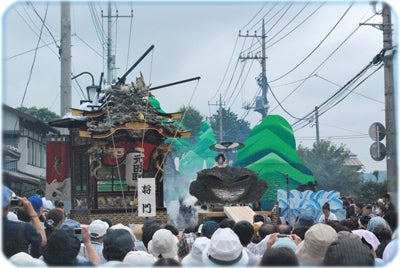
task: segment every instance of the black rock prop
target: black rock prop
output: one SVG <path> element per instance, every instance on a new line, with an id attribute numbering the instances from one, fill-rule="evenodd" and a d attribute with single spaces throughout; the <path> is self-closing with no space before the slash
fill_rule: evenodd
<path id="1" fill-rule="evenodd" d="M 208 169 L 204 169 L 197 173 L 197 179 L 190 184 L 189 193 L 194 196 L 202 203 L 249 203 L 260 200 L 262 196 L 267 188 L 267 184 L 266 181 L 258 179 L 258 174 L 246 168 L 235 168 L 228 166 L 220 168 L 216 167 Z"/>

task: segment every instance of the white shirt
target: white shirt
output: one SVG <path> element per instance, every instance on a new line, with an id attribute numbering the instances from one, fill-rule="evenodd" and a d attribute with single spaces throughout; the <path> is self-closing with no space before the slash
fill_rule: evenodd
<path id="1" fill-rule="evenodd" d="M 330 213 L 328 219 L 329 221 L 333 221 L 337 220 L 337 219 L 336 215 L 331 212 Z M 325 220 L 325 214 L 322 214 L 319 219 L 318 222 L 321 223 L 326 223 Z"/>

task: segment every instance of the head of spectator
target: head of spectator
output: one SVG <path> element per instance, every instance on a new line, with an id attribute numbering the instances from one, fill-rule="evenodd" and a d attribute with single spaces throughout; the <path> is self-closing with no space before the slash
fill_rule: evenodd
<path id="1" fill-rule="evenodd" d="M 253 223 L 255 223 L 260 222 L 261 224 L 265 222 L 264 216 L 259 214 L 255 214 L 253 217 Z"/>
<path id="2" fill-rule="evenodd" d="M 307 226 L 305 227 L 310 227 L 315 224 L 315 220 L 314 217 L 311 212 L 305 211 L 304 211 L 299 214 L 298 219 L 295 226 L 298 227 Z"/>
<path id="3" fill-rule="evenodd" d="M 356 216 L 360 216 L 363 212 L 363 210 L 364 204 L 362 203 L 356 203 L 355 206 L 355 212 Z"/>
<path id="4" fill-rule="evenodd" d="M 268 235 L 276 232 L 276 227 L 275 225 L 271 223 L 266 223 L 265 221 L 260 227 L 258 231 L 259 237 L 260 235 L 260 240 L 262 240 Z"/>
<path id="5" fill-rule="evenodd" d="M 74 234 L 74 229 L 79 228 L 81 228 L 81 226 L 79 222 L 72 219 L 67 219 L 60 225 L 60 229 L 64 230 L 69 233 L 72 234 Z M 80 240 L 78 241 L 82 241 L 82 236 L 80 235 L 76 235 L 76 237 Z"/>
<path id="6" fill-rule="evenodd" d="M 291 238 L 287 237 L 278 237 L 272 245 L 271 248 L 284 247 L 290 248 L 295 254 L 297 247 L 297 246 L 293 240 Z"/>
<path id="7" fill-rule="evenodd" d="M 366 246 L 358 239 L 351 238 L 347 237 L 343 237 L 333 242 L 328 246 L 323 262 L 324 265 L 331 266 L 374 266 L 375 263 L 373 254 L 372 253 L 367 246 Z"/>
<path id="8" fill-rule="evenodd" d="M 107 223 L 101 220 L 97 219 L 98 220 L 93 220 L 90 224 L 88 228 L 91 239 L 98 240 L 103 238 L 107 231 L 109 227 Z"/>
<path id="9" fill-rule="evenodd" d="M 35 211 L 38 215 L 41 215 L 43 211 L 43 202 L 41 197 L 37 195 L 35 195 L 28 198 L 28 199 L 31 203 Z"/>
<path id="10" fill-rule="evenodd" d="M 170 224 L 165 224 L 163 228 L 164 229 L 170 230 L 173 235 L 178 236 L 179 234 L 179 230 L 174 225 Z"/>
<path id="11" fill-rule="evenodd" d="M 148 252 L 157 258 L 175 258 L 177 257 L 178 249 L 178 244 L 179 242 L 176 236 L 172 234 L 173 233 L 169 230 L 165 229 L 158 229 L 153 235 L 152 240 L 149 241 L 148 246 Z"/>
<path id="12" fill-rule="evenodd" d="M 132 251 L 134 247 L 134 240 L 132 234 L 128 231 L 124 229 L 113 229 L 109 228 L 103 238 L 103 254 L 104 258 L 108 261 L 120 261 L 122 262 L 128 252 Z"/>
<path id="13" fill-rule="evenodd" d="M 61 225 L 64 221 L 65 217 L 63 213 L 60 210 L 56 209 L 50 209 L 46 214 L 46 219 L 44 223 L 46 234 L 47 235 L 48 235 L 55 229 L 60 228 Z"/>
<path id="14" fill-rule="evenodd" d="M 55 229 L 50 235 L 47 239 L 47 243 L 43 250 L 43 258 L 47 265 L 52 266 L 66 266 L 77 265 L 77 256 L 79 252 L 80 248 L 80 243 L 79 239 L 70 232 L 62 229 Z"/>
<path id="15" fill-rule="evenodd" d="M 6 186 L 2 185 L 2 205 L 3 211 L 9 207 L 11 200 L 11 199 L 13 195 L 13 191 Z M 3 213 L 3 215 L 6 215 L 8 213 Z"/>
<path id="16" fill-rule="evenodd" d="M 182 265 L 187 266 L 200 266 L 203 264 L 202 259 L 202 254 L 205 249 L 211 240 L 206 237 L 199 237 L 197 238 L 196 238 L 192 246 L 192 248 L 188 255 L 183 258 L 181 262 L 182 262 Z"/>
<path id="17" fill-rule="evenodd" d="M 268 266 L 272 267 L 279 266 L 299 266 L 299 263 L 297 257 L 292 249 L 291 249 L 287 247 L 272 247 L 266 251 L 265 252 L 262 257 L 260 262 L 260 266 Z"/>
<path id="18" fill-rule="evenodd" d="M 363 215 L 365 214 L 361 215 L 358 219 L 359 228 L 362 229 L 366 229 L 367 226 L 369 221 L 372 218 L 368 215 Z"/>
<path id="19" fill-rule="evenodd" d="M 129 251 L 125 256 L 122 262 L 127 265 L 132 266 L 152 266 L 156 260 L 156 258 L 151 254 L 145 251 Z"/>
<path id="20" fill-rule="evenodd" d="M 43 261 L 37 258 L 32 257 L 32 256 L 27 253 L 23 252 L 19 252 L 9 258 L 9 261 L 13 264 L 18 267 L 20 266 L 27 267 L 35 267 L 37 266 L 46 267 L 46 263 Z"/>
<path id="21" fill-rule="evenodd" d="M 112 225 L 113 225 L 111 219 L 110 219 L 106 217 L 102 217 L 104 218 L 100 218 L 100 220 L 106 222 L 110 228 Z"/>
<path id="22" fill-rule="evenodd" d="M 232 229 L 235 223 L 235 221 L 231 219 L 227 218 L 223 219 L 219 224 L 219 228 L 230 228 Z"/>
<path id="23" fill-rule="evenodd" d="M 367 227 L 366 229 L 372 232 L 374 232 L 375 227 L 379 225 L 383 225 L 388 228 L 390 229 L 390 227 L 386 220 L 379 216 L 375 216 L 377 217 L 372 217 L 368 222 Z"/>
<path id="24" fill-rule="evenodd" d="M 219 224 L 216 221 L 212 220 L 208 220 L 204 222 L 201 231 L 203 236 L 207 237 L 207 238 L 211 239 L 212 236 L 215 231 L 219 228 Z"/>
<path id="25" fill-rule="evenodd" d="M 133 226 L 133 231 L 135 238 L 139 241 L 141 241 L 142 240 L 143 230 L 142 231 L 143 224 L 135 224 L 134 228 Z"/>
<path id="26" fill-rule="evenodd" d="M 371 216 L 373 213 L 372 209 L 373 209 L 371 204 L 369 204 L 365 205 L 362 209 L 362 214 L 364 215 Z"/>
<path id="27" fill-rule="evenodd" d="M 289 234 L 287 235 L 291 234 L 292 228 L 290 225 L 284 224 L 279 224 L 277 227 L 277 229 L 278 233 L 283 234 Z"/>
<path id="28" fill-rule="evenodd" d="M 310 227 L 306 226 L 302 226 L 298 227 L 296 225 L 296 228 L 292 230 L 292 234 L 294 234 L 298 236 L 303 240 L 304 240 L 305 233 L 307 232 Z"/>
<path id="29" fill-rule="evenodd" d="M 392 232 L 393 232 L 397 229 L 398 223 L 398 219 L 397 212 L 393 210 L 388 210 L 383 217 L 387 222 L 391 228 Z"/>
<path id="30" fill-rule="evenodd" d="M 234 233 L 232 229 L 228 228 L 218 228 L 214 233 L 211 238 L 209 243 L 206 248 L 203 252 L 202 259 L 203 263 L 207 266 L 215 265 L 234 266 L 246 266 L 248 262 L 248 256 L 246 252 L 241 244 L 238 236 Z"/>
<path id="31" fill-rule="evenodd" d="M 327 201 L 322 207 L 322 211 L 326 218 L 329 218 L 330 212 L 330 205 Z"/>
<path id="32" fill-rule="evenodd" d="M 326 251 L 327 247 L 334 241 L 338 239 L 336 231 L 330 226 L 326 224 L 321 223 L 317 223 L 310 227 L 309 230 L 305 234 L 304 239 L 297 247 L 296 254 L 301 265 L 320 265 L 324 258 Z"/>
<path id="33" fill-rule="evenodd" d="M 236 234 L 238 236 L 241 243 L 243 247 L 247 247 L 247 246 L 251 241 L 253 237 L 254 231 L 253 225 L 249 222 L 245 220 L 240 221 L 236 222 L 232 229 Z"/>
<path id="34" fill-rule="evenodd" d="M 379 225 L 374 228 L 374 232 L 373 233 L 377 238 L 380 242 L 380 243 L 377 249 L 375 249 L 376 254 L 378 258 L 382 258 L 385 247 L 391 242 L 392 238 L 392 234 L 391 229 L 383 225 Z"/>
<path id="35" fill-rule="evenodd" d="M 152 241 L 152 238 L 155 232 L 160 229 L 162 228 L 161 224 L 157 221 L 154 220 L 150 222 L 148 221 L 147 220 L 143 226 L 142 231 L 142 241 L 147 250 L 148 248 L 148 244 L 151 239 Z"/>
<path id="36" fill-rule="evenodd" d="M 345 219 L 341 221 L 340 222 L 341 225 L 345 227 L 349 230 L 354 230 L 359 229 L 358 218 L 356 217 L 350 217 L 352 218 Z"/>

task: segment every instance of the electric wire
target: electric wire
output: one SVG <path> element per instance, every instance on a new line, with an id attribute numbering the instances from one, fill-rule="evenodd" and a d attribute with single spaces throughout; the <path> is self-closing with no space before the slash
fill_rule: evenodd
<path id="1" fill-rule="evenodd" d="M 55 45 L 59 50 L 60 47 L 61 46 L 57 44 L 57 42 L 49 28 L 47 26 L 44 19 L 43 20 L 41 16 L 40 16 L 32 3 L 33 2 L 27 2 L 28 6 L 29 4 L 37 16 L 41 21 L 43 26 L 49 33 L 52 38 Z M 47 7 L 46 5 L 46 13 L 47 11 L 48 5 Z"/>
<path id="2" fill-rule="evenodd" d="M 337 46 L 321 63 L 309 74 L 303 82 L 302 82 L 285 97 L 281 102 L 282 103 L 296 91 L 311 77 L 331 58 L 350 38 L 352 36 L 353 36 L 356 31 L 360 28 L 360 24 L 357 26 L 356 26 L 354 30 Z M 373 17 L 376 15 L 374 15 L 367 19 L 367 21 Z M 274 111 L 277 106 L 271 110 L 271 112 Z"/>
<path id="3" fill-rule="evenodd" d="M 303 20 L 291 30 L 286 34 L 271 44 L 268 45 L 268 42 L 270 42 L 270 39 L 266 40 L 267 46 L 265 47 L 270 48 L 281 41 L 292 33 L 296 30 L 312 17 L 315 14 L 324 6 L 325 2 L 324 2 L 320 5 L 310 14 Z"/>
<path id="4" fill-rule="evenodd" d="M 133 11 L 131 7 L 131 17 L 130 21 L 129 36 L 127 49 L 126 66 L 125 71 L 127 71 L 129 67 L 128 65 L 129 63 L 130 52 L 131 46 L 132 31 L 133 25 Z"/>
<path id="5" fill-rule="evenodd" d="M 247 27 L 261 12 L 266 6 L 268 3 L 269 2 L 265 2 L 264 4 L 259 10 L 248 23 L 241 28 L 240 31 Z"/>
<path id="6" fill-rule="evenodd" d="M 341 102 L 358 87 L 363 83 L 371 76 L 379 70 L 383 65 L 382 64 L 375 70 L 370 74 L 359 82 L 353 89 L 346 91 L 347 88 L 353 84 L 375 64 L 371 61 L 368 65 L 363 68 L 359 73 L 350 80 L 334 94 L 317 107 L 319 108 L 319 117 L 325 113 L 330 110 Z M 311 111 L 302 118 L 291 125 L 294 131 L 297 131 L 303 128 L 313 121 L 312 117 L 310 118 L 311 115 L 313 115 L 314 111 Z M 302 123 L 302 125 L 299 124 Z"/>
<path id="7" fill-rule="evenodd" d="M 225 80 L 227 74 L 229 70 L 230 66 L 232 62 L 233 57 L 236 50 L 237 45 L 239 38 L 239 36 L 237 36 L 229 61 L 226 69 L 225 70 L 223 77 L 214 95 L 209 101 L 215 98 L 220 91 L 223 83 Z"/>
<path id="8" fill-rule="evenodd" d="M 365 95 L 357 92 L 354 92 L 352 93 L 363 97 L 370 100 L 381 104 L 385 104 L 384 101 L 381 101 L 379 100 Z M 332 81 L 317 74 L 314 74 L 314 76 L 323 80 L 338 87 L 342 87 L 340 85 Z"/>
<path id="9" fill-rule="evenodd" d="M 27 82 L 25 88 L 23 96 L 21 102 L 20 107 L 23 107 L 23 105 L 26 95 L 30 82 L 32 77 L 33 71 L 34 66 L 35 66 L 38 49 L 39 44 L 40 44 L 44 26 L 44 21 L 45 21 L 47 17 L 48 5 L 46 7 L 43 23 L 42 21 L 42 26 L 40 30 L 39 38 L 36 45 L 36 48 L 31 66 Z M 17 123 L 17 121 L 15 122 L 14 131 L 15 131 Z"/>
<path id="10" fill-rule="evenodd" d="M 311 52 L 304 58 L 295 66 L 286 73 L 282 75 L 277 78 L 271 80 L 270 82 L 274 82 L 279 80 L 285 77 L 289 74 L 291 73 L 304 63 L 325 41 L 331 34 L 336 28 L 346 15 L 349 11 L 353 5 L 353 3 L 350 4 L 350 5 L 331 29 Z"/>
<path id="11" fill-rule="evenodd" d="M 290 9 L 293 5 L 293 1 L 292 3 L 290 3 L 288 7 L 286 9 L 277 20 L 268 30 L 266 33 L 267 36 L 276 26 L 282 19 Z"/>
<path id="12" fill-rule="evenodd" d="M 16 9 L 15 10 L 15 11 L 18 15 L 30 29 L 38 38 L 39 36 L 39 34 L 32 28 L 31 24 L 27 22 L 24 16 Z M 59 57 L 59 55 L 49 46 L 55 42 L 53 41 L 50 43 L 45 43 L 44 40 L 41 39 L 41 42 L 45 45 L 43 45 L 38 48 L 48 47 L 53 54 L 55 54 L 58 59 Z M 36 49 L 31 49 L 31 50 L 24 52 L 21 53 L 16 55 L 9 58 L 7 59 L 9 59 L 25 54 L 35 50 Z M 59 39 L 58 41 L 60 41 Z"/>
<path id="13" fill-rule="evenodd" d="M 263 18 L 267 17 L 275 8 L 279 3 L 278 1 L 275 1 L 274 5 L 254 24 L 250 28 L 249 27 L 247 31 L 249 31 L 253 29 L 255 27 L 261 22 Z M 248 26 L 248 24 L 251 24 L 249 23 L 247 24 L 246 25 L 246 26 L 242 28 L 242 29 Z"/>
<path id="14" fill-rule="evenodd" d="M 310 3 L 311 2 L 307 2 L 302 8 L 301 10 L 297 12 L 293 18 L 288 21 L 280 30 L 278 30 L 276 34 L 268 38 L 268 40 L 269 42 L 273 40 L 274 38 L 280 34 L 295 20 L 305 9 Z"/>

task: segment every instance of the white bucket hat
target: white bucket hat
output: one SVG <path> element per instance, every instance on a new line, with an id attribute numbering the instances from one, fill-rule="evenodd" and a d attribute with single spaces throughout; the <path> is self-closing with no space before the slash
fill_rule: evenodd
<path id="1" fill-rule="evenodd" d="M 178 248 L 178 244 L 179 242 L 176 236 L 172 234 L 172 232 L 166 229 L 159 229 L 154 233 L 151 241 L 149 241 L 148 246 L 148 252 L 152 254 L 155 257 L 159 257 L 160 255 L 164 258 L 174 258 L 177 256 Z"/>
<path id="2" fill-rule="evenodd" d="M 132 264 L 140 266 L 152 266 L 156 260 L 156 259 L 153 255 L 148 253 L 144 251 L 129 251 L 125 256 L 122 262 L 126 264 Z"/>
<path id="3" fill-rule="evenodd" d="M 197 265 L 201 265 L 203 264 L 202 260 L 202 256 L 203 252 L 208 245 L 210 241 L 210 239 L 206 237 L 200 237 L 196 238 L 188 255 L 184 257 L 181 261 L 182 265 L 191 265 L 189 266 Z"/>
<path id="4" fill-rule="evenodd" d="M 219 265 L 229 265 L 246 266 L 248 262 L 248 256 L 246 252 L 241 244 L 238 236 L 229 228 L 219 228 L 213 234 L 208 245 L 203 252 L 202 256 L 203 264 L 209 266 L 218 264 Z"/>
<path id="5" fill-rule="evenodd" d="M 324 258 L 327 249 L 330 244 L 338 239 L 338 236 L 335 230 L 330 226 L 326 224 L 322 223 L 317 223 L 310 227 L 308 231 L 305 234 L 304 240 L 297 246 L 296 255 L 301 265 L 316 265 L 321 264 Z"/>

